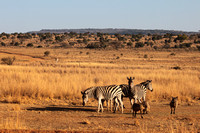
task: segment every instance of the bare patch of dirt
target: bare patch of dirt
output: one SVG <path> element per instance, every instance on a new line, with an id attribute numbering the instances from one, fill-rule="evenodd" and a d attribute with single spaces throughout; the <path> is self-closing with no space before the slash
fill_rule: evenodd
<path id="1" fill-rule="evenodd" d="M 109 111 L 108 112 L 105 106 L 105 111 L 102 113 L 97 113 L 97 106 L 93 105 L 84 107 L 80 105 L 64 105 L 60 104 L 56 105 L 48 104 L 39 104 L 35 105 L 31 104 L 16 104 L 0 103 L 0 129 L 2 129 L 0 132 L 45 132 L 49 133 L 60 132 L 118 132 L 131 132 L 135 131 L 142 132 L 200 132 L 200 106 L 198 103 L 191 106 L 184 104 L 179 105 L 176 111 L 176 114 L 171 115 L 169 105 L 165 103 L 158 103 L 154 102 L 150 103 L 151 107 L 151 111 L 147 114 L 143 114 L 143 120 L 138 113 L 137 118 L 133 118 L 131 113 L 129 100 L 125 99 L 125 110 L 123 115 L 119 110 L 116 114 Z"/>

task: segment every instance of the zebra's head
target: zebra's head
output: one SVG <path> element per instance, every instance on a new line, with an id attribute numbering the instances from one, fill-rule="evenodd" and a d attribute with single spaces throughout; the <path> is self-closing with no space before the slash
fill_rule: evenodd
<path id="1" fill-rule="evenodd" d="M 82 94 L 83 104 L 84 107 L 87 102 L 88 100 L 88 93 L 86 92 L 81 91 Z"/>
<path id="2" fill-rule="evenodd" d="M 146 86 L 144 86 L 152 92 L 153 90 L 152 84 L 152 80 L 147 80 L 146 82 Z"/>
<path id="3" fill-rule="evenodd" d="M 134 86 L 134 82 L 132 81 L 136 78 L 135 77 L 131 78 L 133 77 L 128 78 L 130 77 L 127 77 L 129 87 L 132 88 Z"/>

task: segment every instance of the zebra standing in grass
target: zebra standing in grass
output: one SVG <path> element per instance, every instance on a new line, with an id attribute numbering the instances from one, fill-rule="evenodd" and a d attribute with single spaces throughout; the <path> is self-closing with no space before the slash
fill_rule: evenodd
<path id="1" fill-rule="evenodd" d="M 129 82 L 130 94 L 130 98 L 131 96 L 134 100 L 134 103 L 137 103 L 137 99 L 140 103 L 142 103 L 141 101 L 142 97 L 144 102 L 145 101 L 146 93 L 147 89 L 148 89 L 152 92 L 153 90 L 152 85 L 151 81 L 152 83 L 152 80 L 148 80 L 139 84 L 138 84 L 134 86 L 133 83 L 132 79 L 130 77 L 128 84 Z"/>
<path id="2" fill-rule="evenodd" d="M 94 98 L 98 100 L 98 112 L 99 112 L 101 108 L 102 113 L 103 111 L 103 107 L 102 100 L 106 100 L 108 105 L 108 101 L 111 100 L 111 104 L 113 99 L 114 100 L 115 100 L 117 104 L 119 100 L 119 104 L 120 103 L 122 110 L 122 114 L 123 112 L 123 103 L 121 99 L 122 94 L 123 96 L 122 88 L 121 90 L 120 86 L 116 85 L 110 85 L 108 86 L 103 86 L 91 87 L 87 89 L 86 90 L 81 92 L 82 94 L 83 101 L 83 105 L 84 107 L 88 100 L 88 98 Z M 112 104 L 109 106 L 111 106 L 112 109 Z M 116 112 L 116 107 L 115 110 Z"/>
<path id="3" fill-rule="evenodd" d="M 130 94 L 130 90 L 129 85 L 125 84 L 121 84 L 120 86 L 123 92 L 124 96 L 122 96 L 122 101 L 123 99 L 123 97 L 129 97 L 131 105 L 132 107 L 133 103 L 133 99 Z M 128 81 L 131 81 L 133 83 L 130 85 L 134 86 L 133 79 L 134 81 L 135 77 L 131 78 L 133 77 L 128 78 L 127 76 Z M 125 107 L 124 106 L 124 108 L 125 108 Z"/>

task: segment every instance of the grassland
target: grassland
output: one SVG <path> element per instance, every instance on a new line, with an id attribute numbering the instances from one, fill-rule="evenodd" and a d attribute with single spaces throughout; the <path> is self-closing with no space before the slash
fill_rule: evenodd
<path id="1" fill-rule="evenodd" d="M 154 125 L 151 124 L 152 132 L 161 132 L 165 129 L 172 131 L 189 131 L 196 132 L 199 128 L 198 123 L 199 117 L 199 113 L 195 114 L 187 114 L 187 119 L 192 119 L 193 128 L 189 127 L 182 129 L 180 128 L 185 124 L 191 123 L 191 121 L 184 122 L 184 112 L 174 118 L 167 115 L 169 113 L 165 109 L 170 109 L 162 105 L 168 103 L 172 96 L 179 96 L 180 105 L 190 105 L 194 105 L 195 111 L 199 110 L 200 90 L 200 53 L 197 51 L 173 50 L 175 49 L 162 50 L 128 49 L 109 50 L 73 48 L 60 49 L 44 48 L 2 47 L 0 49 L 0 58 L 9 57 L 15 57 L 16 59 L 13 65 L 0 64 L 0 100 L 3 104 L 2 110 L 5 104 L 9 109 L 11 105 L 6 103 L 17 103 L 18 107 L 11 107 L 10 114 L 3 112 L 1 128 L 17 129 L 22 127 L 24 129 L 64 129 L 64 127 L 54 126 L 51 128 L 39 128 L 29 125 L 32 119 L 27 119 L 29 111 L 33 111 L 30 116 L 36 122 L 34 115 L 40 112 L 44 118 L 53 115 L 59 121 L 62 114 L 67 117 L 75 116 L 82 112 L 85 119 L 78 122 L 81 132 L 84 128 L 79 122 L 86 122 L 87 127 L 86 130 L 92 129 L 93 126 L 98 125 L 98 122 L 94 122 L 96 119 L 106 121 L 110 118 L 114 121 L 118 121 L 116 115 L 107 113 L 97 116 L 94 111 L 96 107 L 96 101 L 91 100 L 88 105 L 92 107 L 92 117 L 89 109 L 81 108 L 81 91 L 93 86 L 117 84 L 127 84 L 127 77 L 134 76 L 135 80 L 134 83 L 137 84 L 146 80 L 152 80 L 154 92 L 147 91 L 147 98 L 151 103 L 155 105 L 154 111 L 161 105 L 164 107 L 159 110 L 159 114 L 154 113 L 146 118 L 145 124 L 141 119 L 131 124 L 128 122 L 132 121 L 129 110 L 125 110 L 126 114 L 119 119 L 130 119 L 123 123 L 125 128 L 118 128 L 121 130 L 131 131 L 132 129 L 143 132 L 147 132 L 149 127 L 147 123 L 155 119 L 157 125 L 163 119 L 172 121 L 170 123 L 160 123 L 162 130 L 157 129 L 153 130 Z M 19 121 L 26 121 L 26 128 L 18 124 L 12 124 L 17 122 L 17 116 L 14 116 L 9 119 L 5 118 L 7 115 L 20 111 Z M 102 131 L 112 131 L 109 127 L 100 124 Z M 55 110 L 51 108 L 44 111 L 43 108 L 48 107 L 52 104 L 56 106 Z M 50 51 L 50 56 L 44 56 L 44 51 Z M 177 125 L 178 130 L 173 128 L 173 124 Z M 186 106 L 181 108 L 192 110 Z M 72 130 L 77 129 L 71 125 Z M 163 110 L 166 115 L 161 115 Z M 70 110 L 69 114 L 64 114 L 66 112 Z M 78 118 L 70 120 L 78 121 Z M 45 116 L 45 111 L 49 112 Z M 57 114 L 52 114 L 53 110 Z M 26 118 L 22 119 L 24 114 Z M 58 57 L 58 61 L 54 60 Z M 69 106 L 73 106 L 74 110 Z M 140 126 L 136 126 L 138 122 Z M 35 107 L 36 104 L 40 107 Z M 67 108 L 63 107 L 66 104 Z M 40 115 L 36 117 L 39 119 Z M 34 106 L 34 108 L 29 107 Z"/>
<path id="2" fill-rule="evenodd" d="M 168 99 L 172 96 L 179 96 L 181 101 L 196 100 L 199 98 L 200 94 L 199 86 L 200 86 L 200 52 L 170 51 L 148 51 L 126 50 L 96 50 L 74 49 L 48 49 L 51 54 L 49 57 L 44 57 L 43 54 L 46 49 L 34 49 L 22 48 L 18 49 L 8 48 L 1 48 L 0 57 L 15 56 L 16 60 L 12 66 L 5 65 L 1 65 L 0 73 L 1 83 L 1 98 L 7 98 L 14 97 L 19 100 L 24 98 L 54 98 L 63 99 L 80 98 L 80 91 L 92 86 L 116 84 L 126 84 L 127 82 L 126 76 L 135 76 L 135 84 L 139 83 L 148 79 L 153 80 L 154 93 L 149 93 L 150 100 L 158 100 L 158 101 Z M 60 60 L 58 62 L 54 61 L 56 57 Z M 176 70 L 177 65 L 179 69 Z"/>

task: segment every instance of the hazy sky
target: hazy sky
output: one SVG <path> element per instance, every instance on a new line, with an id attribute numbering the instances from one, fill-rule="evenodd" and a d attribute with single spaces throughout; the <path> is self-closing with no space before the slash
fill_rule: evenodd
<path id="1" fill-rule="evenodd" d="M 18 32 L 25 32 L 38 30 L 45 29 L 50 29 L 93 28 L 120 28 L 143 29 L 156 29 L 177 30 L 192 31 L 196 31 L 200 30 L 200 0 L 0 0 L 0 33 L 3 32 L 9 33 Z"/>

